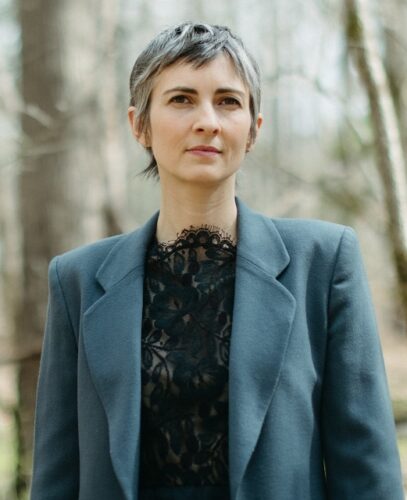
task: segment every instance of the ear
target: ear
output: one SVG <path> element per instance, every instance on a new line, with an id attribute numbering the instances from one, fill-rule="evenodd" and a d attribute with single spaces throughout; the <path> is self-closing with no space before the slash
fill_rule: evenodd
<path id="1" fill-rule="evenodd" d="M 136 114 L 136 109 L 133 105 L 128 108 L 128 117 L 132 132 L 132 133 L 135 138 L 142 146 L 146 148 L 149 147 L 149 144 L 145 133 L 141 133 L 140 130 L 139 121 Z"/>
<path id="2" fill-rule="evenodd" d="M 256 135 L 255 137 L 257 138 L 258 133 L 263 123 L 263 117 L 261 113 L 259 113 L 256 120 Z M 255 139 L 252 139 L 249 134 L 248 142 L 247 143 L 246 152 L 249 152 L 252 148 L 255 143 Z"/>

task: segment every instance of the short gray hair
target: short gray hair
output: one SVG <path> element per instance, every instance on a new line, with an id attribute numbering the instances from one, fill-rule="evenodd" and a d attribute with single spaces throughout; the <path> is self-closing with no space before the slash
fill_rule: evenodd
<path id="1" fill-rule="evenodd" d="M 253 142 L 256 137 L 256 121 L 260 108 L 261 94 L 259 69 L 257 63 L 253 57 L 246 49 L 241 39 L 231 32 L 229 27 L 200 23 L 185 22 L 169 28 L 161 32 L 148 44 L 135 61 L 130 78 L 130 106 L 135 106 L 138 123 L 138 131 L 148 136 L 150 129 L 149 117 L 151 94 L 155 77 L 159 75 L 165 68 L 181 61 L 192 64 L 193 68 L 199 68 L 210 61 L 223 52 L 229 56 L 238 74 L 249 90 L 251 120 L 250 137 Z M 140 173 L 158 178 L 158 167 L 151 148 L 147 148 L 151 158 L 149 165 Z"/>

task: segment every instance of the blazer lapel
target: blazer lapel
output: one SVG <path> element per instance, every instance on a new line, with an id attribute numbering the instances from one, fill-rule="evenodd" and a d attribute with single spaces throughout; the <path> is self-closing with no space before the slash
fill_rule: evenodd
<path id="1" fill-rule="evenodd" d="M 105 290 L 105 294 L 85 312 L 83 320 L 83 339 L 91 376 L 107 416 L 108 421 L 110 450 L 113 467 L 126 499 L 133 499 L 138 488 L 139 438 L 141 385 L 140 381 L 141 331 L 141 322 L 143 302 L 143 280 L 145 255 L 148 243 L 154 232 L 158 213 L 156 213 L 146 224 L 136 231 L 124 236 L 113 248 L 99 269 L 96 277 Z"/>
<path id="2" fill-rule="evenodd" d="M 295 309 L 295 299 L 276 278 L 289 264 L 289 256 L 279 233 L 271 220 L 251 210 L 236 197 L 238 212 L 238 244 L 237 248 L 235 293 L 229 365 L 229 475 L 231 487 L 231 499 L 235 498 L 251 455 L 256 445 L 266 413 L 277 385 L 287 346 Z M 96 277 L 106 292 L 83 315 L 83 339 L 90 372 L 108 419 L 110 450 L 113 467 L 126 499 L 131 500 L 138 488 L 140 409 L 141 397 L 141 334 L 143 297 L 144 263 L 148 244 L 155 231 L 158 211 L 139 229 L 122 237 L 103 262 Z"/>
<path id="3" fill-rule="evenodd" d="M 278 231 L 271 220 L 251 210 L 236 198 L 238 209 L 238 240 L 236 266 L 235 293 L 229 364 L 229 473 L 231 492 L 231 500 L 235 499 L 246 468 L 257 443 L 265 416 L 277 386 L 289 339 L 294 316 L 296 302 L 291 293 L 277 280 L 277 276 L 287 267 L 290 258 Z"/>

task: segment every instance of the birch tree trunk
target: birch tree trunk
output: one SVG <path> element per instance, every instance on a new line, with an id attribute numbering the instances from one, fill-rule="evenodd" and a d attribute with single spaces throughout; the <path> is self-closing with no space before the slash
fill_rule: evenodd
<path id="1" fill-rule="evenodd" d="M 385 67 L 389 82 L 391 91 L 399 120 L 403 147 L 405 158 L 407 154 L 407 60 L 406 56 L 407 36 L 405 29 L 407 21 L 407 3 L 403 0 L 391 0 L 380 5 L 383 12 L 385 29 L 384 33 L 385 39 Z"/>
<path id="2" fill-rule="evenodd" d="M 368 8 L 369 0 L 346 0 L 346 31 L 349 48 L 353 56 L 361 79 L 368 95 L 377 155 L 377 162 L 383 186 L 388 217 L 388 233 L 392 248 L 392 254 L 397 274 L 401 303 L 401 310 L 404 315 L 404 323 L 407 328 L 407 180 L 406 167 L 400 135 L 398 120 L 378 46 L 373 30 L 372 22 Z"/>
<path id="3" fill-rule="evenodd" d="M 0 365 L 11 365 L 14 357 L 12 344 L 14 331 L 15 309 L 21 290 L 21 246 L 19 225 L 16 178 L 17 168 L 15 164 L 18 146 L 8 144 L 7 139 L 1 142 L 3 163 L 0 168 L 0 296 Z M 21 100 L 10 72 L 8 71 L 2 54 L 0 54 L 0 94 L 3 100 L 0 112 L 5 114 L 6 121 L 12 125 L 16 135 L 18 128 L 18 114 L 21 109 Z"/>
<path id="4" fill-rule="evenodd" d="M 104 61 L 104 48 L 99 42 L 104 31 L 103 20 L 99 14 L 99 3 L 95 0 L 70 0 L 64 3 L 51 0 L 19 0 L 19 15 L 22 37 L 21 66 L 21 88 L 24 105 L 21 121 L 23 137 L 22 152 L 22 167 L 19 177 L 19 193 L 22 234 L 22 292 L 17 317 L 16 350 L 20 361 L 18 369 L 18 385 L 19 399 L 16 419 L 18 428 L 18 462 L 16 476 L 16 487 L 18 498 L 23 497 L 30 480 L 35 394 L 47 299 L 47 267 L 51 257 L 78 245 L 100 238 L 107 233 L 106 216 L 106 168 L 104 155 L 105 125 L 99 99 L 99 89 L 104 83 L 100 76 Z"/>
<path id="5" fill-rule="evenodd" d="M 103 57 L 103 64 L 100 65 L 99 80 L 102 84 L 99 87 L 99 99 L 101 110 L 102 125 L 100 131 L 104 136 L 102 143 L 102 154 L 104 158 L 104 180 L 106 193 L 105 216 L 108 234 L 115 234 L 129 229 L 133 227 L 129 214 L 129 206 L 127 182 L 128 174 L 128 164 L 125 158 L 120 128 L 119 117 L 127 124 L 127 107 L 118 110 L 118 100 L 117 62 L 119 58 L 117 51 L 119 46 L 117 29 L 120 22 L 120 7 L 118 2 L 110 0 L 99 0 L 99 6 L 100 24 L 104 27 L 100 32 L 100 38 L 99 45 L 104 52 Z"/>

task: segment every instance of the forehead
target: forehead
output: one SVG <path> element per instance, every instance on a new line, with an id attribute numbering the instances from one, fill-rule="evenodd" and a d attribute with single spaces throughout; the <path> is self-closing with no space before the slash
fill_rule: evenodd
<path id="1" fill-rule="evenodd" d="M 245 92 L 248 94 L 248 89 L 228 55 L 222 54 L 211 60 L 197 68 L 191 63 L 181 61 L 168 67 L 155 77 L 153 84 L 153 93 L 159 93 L 164 92 L 170 88 L 179 86 L 196 88 L 197 89 L 232 87 Z"/>

